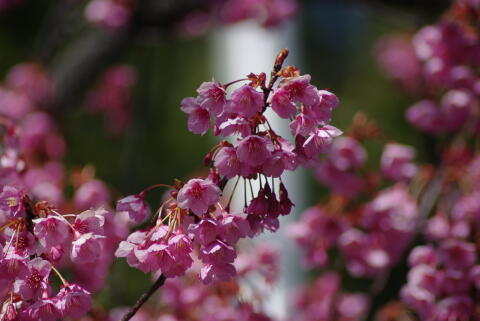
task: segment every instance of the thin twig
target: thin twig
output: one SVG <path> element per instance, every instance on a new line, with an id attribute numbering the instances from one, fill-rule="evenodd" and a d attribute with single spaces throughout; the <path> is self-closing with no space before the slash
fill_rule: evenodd
<path id="1" fill-rule="evenodd" d="M 136 313 L 144 304 L 164 283 L 166 279 L 166 277 L 162 274 L 161 274 L 155 283 L 144 293 L 143 293 L 135 304 L 135 305 L 130 308 L 128 312 L 124 315 L 121 321 L 127 321 L 131 319 Z"/>

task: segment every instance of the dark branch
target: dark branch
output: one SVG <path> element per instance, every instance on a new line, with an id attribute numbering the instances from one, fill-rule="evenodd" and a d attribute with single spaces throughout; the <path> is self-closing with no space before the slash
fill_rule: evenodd
<path id="1" fill-rule="evenodd" d="M 160 276 L 154 284 L 144 293 L 143 293 L 135 304 L 135 305 L 130 308 L 128 312 L 124 315 L 121 321 L 126 321 L 131 319 L 136 313 L 146 302 L 164 283 L 166 279 L 166 278 L 162 273 Z"/>

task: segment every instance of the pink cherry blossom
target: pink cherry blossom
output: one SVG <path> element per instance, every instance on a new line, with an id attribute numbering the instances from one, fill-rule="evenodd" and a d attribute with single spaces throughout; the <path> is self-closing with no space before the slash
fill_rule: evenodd
<path id="1" fill-rule="evenodd" d="M 239 142 L 237 146 L 236 152 L 237 156 L 240 161 L 249 165 L 254 166 L 260 165 L 267 161 L 271 154 L 268 148 L 268 143 L 266 139 L 257 135 L 250 135 Z"/>
<path id="2" fill-rule="evenodd" d="M 227 137 L 236 134 L 240 135 L 242 137 L 246 137 L 252 133 L 252 129 L 250 124 L 248 120 L 242 117 L 237 117 L 228 119 L 220 124 L 219 128 L 221 136 Z"/>
<path id="3" fill-rule="evenodd" d="M 130 218 L 131 219 L 136 222 L 141 222 L 145 220 L 149 214 L 149 210 L 148 206 L 145 201 L 141 196 L 137 195 L 131 195 L 119 200 L 116 207 L 117 212 L 121 212 L 123 211 L 127 212 Z"/>
<path id="4" fill-rule="evenodd" d="M 227 281 L 236 275 L 236 271 L 234 266 L 228 262 L 223 264 L 208 264 L 202 267 L 200 273 L 200 277 L 203 283 L 207 284 L 218 281 Z"/>
<path id="5" fill-rule="evenodd" d="M 346 171 L 359 168 L 365 163 L 367 158 L 367 154 L 365 150 L 360 143 L 356 140 L 350 137 L 338 137 L 333 141 L 331 149 L 328 157 L 332 160 L 331 164 L 337 168 L 337 169 L 342 171 Z"/>
<path id="6" fill-rule="evenodd" d="M 180 208 L 187 209 L 191 210 L 194 214 L 199 215 L 205 214 L 209 207 L 217 202 L 220 198 L 221 191 L 217 186 L 208 181 L 201 179 L 191 179 L 179 190 L 177 198 L 178 204 Z"/>
<path id="7" fill-rule="evenodd" d="M 319 98 L 317 90 L 314 86 L 310 84 L 311 79 L 311 75 L 303 75 L 303 76 L 287 78 L 282 84 L 281 82 L 281 88 L 287 92 L 291 100 L 297 102 L 312 106 L 318 102 Z"/>
<path id="8" fill-rule="evenodd" d="M 5 320 L 6 321 L 14 321 L 18 319 L 18 314 L 16 310 L 14 305 L 11 302 L 7 307 L 3 317 Z"/>
<path id="9" fill-rule="evenodd" d="M 268 159 L 266 163 L 264 163 L 262 167 L 263 171 L 267 176 L 276 177 L 280 177 L 286 168 L 285 169 L 284 155 L 283 151 L 279 150 L 277 150 L 272 153 L 270 158 Z"/>
<path id="10" fill-rule="evenodd" d="M 418 246 L 413 249 L 410 253 L 409 257 L 408 258 L 408 262 L 410 266 L 414 266 L 420 264 L 424 264 L 432 266 L 436 266 L 438 262 L 438 258 L 436 253 L 433 247 L 429 245 L 425 245 L 421 246 Z"/>
<path id="11" fill-rule="evenodd" d="M 22 200 L 24 195 L 21 191 L 16 188 L 11 186 L 5 185 L 0 195 L 0 214 L 1 214 L 9 218 L 21 217 L 25 214 L 24 209 L 23 201 Z"/>
<path id="12" fill-rule="evenodd" d="M 326 150 L 326 148 L 330 145 L 334 138 L 342 134 L 341 130 L 329 125 L 323 127 L 315 130 L 307 139 L 303 145 L 304 150 L 307 157 L 312 158 L 322 152 Z"/>
<path id="13" fill-rule="evenodd" d="M 290 126 L 291 132 L 293 136 L 301 135 L 306 137 L 307 136 L 313 131 L 317 128 L 318 124 L 316 120 L 308 115 L 308 114 L 303 113 L 299 113 L 295 118 L 290 124 Z"/>
<path id="14" fill-rule="evenodd" d="M 199 223 L 190 225 L 189 230 L 195 241 L 200 244 L 206 245 L 216 240 L 218 232 L 219 225 L 216 220 L 211 219 L 207 218 L 203 218 Z"/>
<path id="15" fill-rule="evenodd" d="M 415 127 L 426 132 L 434 134 L 442 131 L 443 127 L 443 120 L 439 109 L 434 102 L 427 100 L 422 100 L 409 108 L 406 112 L 406 117 L 409 122 Z"/>
<path id="16" fill-rule="evenodd" d="M 233 92 L 231 96 L 232 97 L 232 101 L 229 107 L 229 111 L 240 115 L 247 118 L 254 116 L 257 112 L 261 112 L 263 108 L 264 104 L 263 100 L 264 98 L 263 94 L 257 91 L 252 87 L 248 85 L 244 85 Z"/>
<path id="17" fill-rule="evenodd" d="M 102 205 L 106 204 L 110 202 L 110 193 L 105 185 L 101 180 L 93 179 L 86 182 L 79 187 L 76 192 L 74 196 L 74 202 L 79 208 L 86 209 L 94 207 L 98 207 Z"/>
<path id="18" fill-rule="evenodd" d="M 340 317 L 341 318 L 347 320 L 361 320 L 365 315 L 368 312 L 369 302 L 367 295 L 358 293 L 356 294 L 344 294 L 339 297 L 336 308 Z"/>
<path id="19" fill-rule="evenodd" d="M 233 147 L 222 147 L 218 152 L 215 157 L 214 165 L 219 171 L 220 175 L 224 176 L 229 179 L 232 178 L 241 173 L 241 169 L 243 165 L 237 156 L 236 149 Z"/>
<path id="20" fill-rule="evenodd" d="M 198 99 L 198 103 L 204 108 L 214 115 L 220 115 L 223 111 L 225 107 L 226 103 L 226 93 L 225 89 L 219 83 L 215 81 L 205 82 L 201 84 L 197 91 L 199 95 Z"/>
<path id="21" fill-rule="evenodd" d="M 409 271 L 407 276 L 408 284 L 427 290 L 435 295 L 439 295 L 440 293 L 443 280 L 442 276 L 435 268 L 428 265 L 420 264 L 415 266 Z"/>
<path id="22" fill-rule="evenodd" d="M 291 117 L 295 114 L 297 110 L 296 106 L 290 99 L 290 95 L 286 90 L 282 89 L 277 89 L 274 93 L 271 100 L 271 105 L 273 110 L 281 117 L 287 119 Z"/>
<path id="23" fill-rule="evenodd" d="M 168 239 L 168 250 L 170 254 L 174 260 L 172 265 L 162 267 L 162 272 L 166 277 L 170 277 L 179 276 L 185 274 L 186 270 L 192 265 L 193 261 L 190 255 L 192 251 L 192 243 L 189 237 L 184 234 L 178 234 Z"/>
<path id="24" fill-rule="evenodd" d="M 198 98 L 189 97 L 181 100 L 181 110 L 189 115 L 188 122 L 188 128 L 191 132 L 202 135 L 206 133 L 210 127 L 210 115 L 207 109 L 203 108 L 199 102 Z"/>
<path id="25" fill-rule="evenodd" d="M 415 156 L 415 150 L 411 147 L 403 145 L 397 144 L 387 144 L 384 149 L 381 160 L 381 166 L 382 174 L 387 177 L 397 181 L 407 180 L 407 181 L 414 177 L 417 171 L 417 166 L 411 162 Z"/>
<path id="26" fill-rule="evenodd" d="M 37 245 L 36 240 L 33 234 L 26 230 L 24 230 L 12 235 L 15 237 L 15 242 L 9 247 L 8 251 L 11 253 L 15 253 L 15 255 L 26 257 L 35 253 L 37 249 Z"/>
<path id="27" fill-rule="evenodd" d="M 287 140 L 279 139 L 280 147 L 282 148 L 274 150 L 270 158 L 263 164 L 262 169 L 267 176 L 278 177 L 286 170 L 294 171 L 298 165 L 297 159 L 297 155 L 293 152 L 294 148 Z"/>
<path id="28" fill-rule="evenodd" d="M 455 269 L 463 269 L 471 267 L 475 262 L 477 257 L 474 244 L 473 244 L 457 240 L 449 240 L 444 243 L 440 246 L 438 254 L 441 262 L 448 267 Z"/>
<path id="29" fill-rule="evenodd" d="M 332 93 L 325 90 L 321 90 L 317 92 L 319 97 L 317 102 L 313 105 L 305 106 L 304 111 L 307 114 L 321 125 L 325 125 L 329 123 L 331 119 L 332 110 L 339 106 L 339 99 Z"/>
<path id="30" fill-rule="evenodd" d="M 125 257 L 129 265 L 133 267 L 139 267 L 140 263 L 135 253 L 135 249 L 136 249 L 141 245 L 143 245 L 146 240 L 147 236 L 147 232 L 141 231 L 136 231 L 129 235 L 126 241 L 121 241 L 115 253 L 115 257 Z"/>
<path id="31" fill-rule="evenodd" d="M 219 240 L 217 240 L 207 245 L 201 247 L 199 258 L 205 263 L 208 264 L 214 264 L 233 263 L 234 259 L 235 259 L 236 255 L 235 249 L 231 246 L 224 242 Z"/>
<path id="32" fill-rule="evenodd" d="M 56 305 L 53 299 L 42 299 L 37 301 L 36 301 L 30 306 L 24 310 L 20 312 L 20 319 L 22 320 L 35 321 L 33 320 L 51 321 L 55 321 L 60 318 L 61 314 Z"/>
<path id="33" fill-rule="evenodd" d="M 59 292 L 56 297 L 56 305 L 58 309 L 63 315 L 75 318 L 79 318 L 88 312 L 91 308 L 92 302 L 91 293 L 87 291 L 81 287 L 77 285 L 70 285 L 62 288 Z"/>
<path id="34" fill-rule="evenodd" d="M 55 216 L 50 216 L 46 218 L 41 218 L 33 220 L 34 226 L 34 233 L 37 238 L 42 246 L 46 247 L 50 247 L 62 244 L 64 242 L 69 238 L 70 234 L 70 228 L 67 221 L 63 217 Z"/>
<path id="35" fill-rule="evenodd" d="M 219 228 L 219 234 L 222 239 L 229 244 L 233 244 L 237 243 L 240 238 L 246 237 L 249 233 L 250 227 L 244 215 L 236 214 L 226 214 L 222 219 L 221 224 Z"/>
<path id="36" fill-rule="evenodd" d="M 441 101 L 441 110 L 442 116 L 445 120 L 446 129 L 450 131 L 456 131 L 462 128 L 465 123 L 470 115 L 473 107 L 475 103 L 475 98 L 471 92 L 467 90 L 455 89 L 457 90 L 451 90 L 444 95 Z"/>
<path id="37" fill-rule="evenodd" d="M 206 110 L 202 108 L 197 108 L 197 109 L 193 111 L 189 114 L 188 123 L 188 129 L 192 132 L 196 134 L 200 134 L 202 135 L 206 133 L 210 127 L 210 115 L 207 110 Z"/>
<path id="38" fill-rule="evenodd" d="M 48 278 L 50 274 L 51 268 L 51 264 L 47 261 L 40 258 L 35 258 L 28 263 L 28 272 L 24 275 L 20 275 L 16 281 L 14 287 L 16 292 L 20 294 L 25 300 L 35 299 L 39 299 L 48 286 Z"/>
<path id="39" fill-rule="evenodd" d="M 247 213 L 259 216 L 263 216 L 264 215 L 268 212 L 269 208 L 269 201 L 266 195 L 266 191 L 262 188 L 258 193 L 258 194 L 250 203 L 246 210 Z"/>
<path id="40" fill-rule="evenodd" d="M 105 215 L 109 212 L 102 208 L 97 208 L 99 209 L 85 211 L 76 216 L 73 226 L 75 230 L 81 233 L 85 233 L 102 234 L 104 233 Z"/>
<path id="41" fill-rule="evenodd" d="M 100 258 L 102 250 L 102 245 L 101 241 L 106 237 L 90 233 L 85 233 L 87 234 L 78 235 L 72 244 L 71 254 L 71 258 L 74 263 L 81 264 L 94 262 Z"/>
<path id="42" fill-rule="evenodd" d="M 130 18 L 131 14 L 131 10 L 125 5 L 121 2 L 110 0 L 94 0 L 89 2 L 85 9 L 85 16 L 88 21 L 97 25 L 108 28 L 119 28 L 125 26 L 128 22 Z"/>
<path id="43" fill-rule="evenodd" d="M 153 243 L 144 248 L 139 247 L 135 249 L 135 255 L 139 262 L 138 268 L 144 272 L 144 273 L 157 271 L 159 270 L 163 272 L 168 270 L 168 269 L 175 264 L 174 258 L 171 254 L 168 249 L 168 245 L 164 241 L 159 243 Z"/>

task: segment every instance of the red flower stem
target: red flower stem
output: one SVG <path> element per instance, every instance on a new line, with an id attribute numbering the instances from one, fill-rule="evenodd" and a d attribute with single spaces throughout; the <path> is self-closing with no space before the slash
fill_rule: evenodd
<path id="1" fill-rule="evenodd" d="M 239 79 L 231 82 L 224 85 L 223 86 L 225 89 L 229 87 L 231 85 L 242 81 L 246 81 L 250 80 L 247 78 L 243 78 L 245 79 Z"/>
<path id="2" fill-rule="evenodd" d="M 54 271 L 61 281 L 64 287 L 65 286 L 69 286 L 69 284 L 57 269 L 52 265 L 51 267 L 53 271 Z"/>
<path id="3" fill-rule="evenodd" d="M 0 227 L 0 232 L 9 227 L 20 222 L 21 221 L 17 219 L 15 220 L 14 220 L 1 226 Z"/>
<path id="4" fill-rule="evenodd" d="M 236 190 L 239 182 L 240 176 L 238 176 L 232 191 L 227 204 L 226 209 L 228 211 L 229 211 L 231 202 L 232 202 L 233 197 Z"/>
<path id="5" fill-rule="evenodd" d="M 150 288 L 144 293 L 143 293 L 135 304 L 135 305 L 131 307 L 127 313 L 122 317 L 121 321 L 127 321 L 131 319 L 136 313 L 146 302 L 164 283 L 166 279 L 166 278 L 162 273 L 160 276 Z"/>
<path id="6" fill-rule="evenodd" d="M 252 184 L 250 179 L 247 181 L 249 182 L 250 190 L 252 198 L 252 200 L 255 198 L 254 195 Z"/>
<path id="7" fill-rule="evenodd" d="M 174 189 L 175 187 L 171 185 L 165 184 L 156 184 L 147 188 L 140 193 L 138 195 L 143 198 L 148 192 L 159 187 L 165 187 Z"/>
<path id="8" fill-rule="evenodd" d="M 160 218 L 163 211 L 163 208 L 170 202 L 174 200 L 174 199 L 175 198 L 171 197 L 168 199 L 163 203 L 162 204 L 156 213 L 152 216 L 150 220 L 150 224 L 153 225 L 155 220 L 158 215 Z M 163 219 L 161 222 L 163 223 Z"/>
<path id="9" fill-rule="evenodd" d="M 244 208 L 247 208 L 247 185 L 245 177 L 243 180 L 244 182 Z"/>

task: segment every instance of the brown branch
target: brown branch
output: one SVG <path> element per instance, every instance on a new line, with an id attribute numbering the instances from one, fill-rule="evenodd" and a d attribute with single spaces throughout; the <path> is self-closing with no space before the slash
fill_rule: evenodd
<path id="1" fill-rule="evenodd" d="M 144 293 L 140 296 L 135 305 L 130 308 L 126 314 L 122 317 L 121 321 L 127 321 L 131 319 L 144 304 L 164 283 L 166 279 L 166 278 L 162 273 L 153 285 Z"/>

